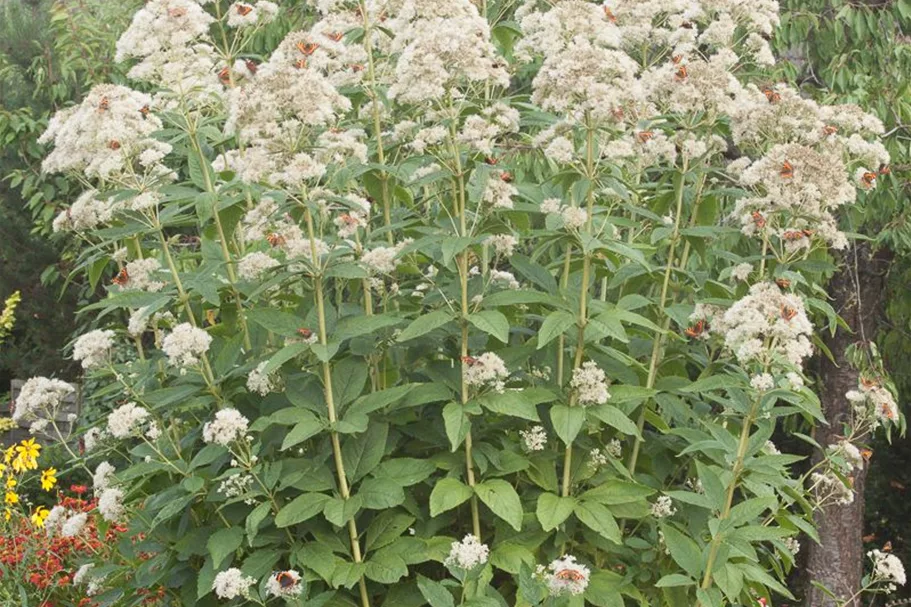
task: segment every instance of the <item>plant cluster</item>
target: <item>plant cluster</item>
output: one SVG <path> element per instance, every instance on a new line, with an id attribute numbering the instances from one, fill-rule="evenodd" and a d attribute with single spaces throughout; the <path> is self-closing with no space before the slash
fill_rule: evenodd
<path id="1" fill-rule="evenodd" d="M 81 269 L 114 267 L 108 298 L 87 307 L 98 327 L 75 340 L 73 356 L 100 387 L 85 398 L 110 413 L 82 436 L 86 452 L 73 460 L 92 469 L 99 516 L 125 528 L 148 559 L 137 572 L 117 560 L 91 600 L 100 605 L 140 601 L 145 588 L 162 586 L 169 604 L 455 605 L 742 605 L 791 595 L 783 583 L 815 508 L 852 498 L 851 471 L 865 463 L 859 443 L 873 430 L 902 424 L 893 395 L 881 378 L 865 378 L 849 396 L 856 408 L 844 443 L 804 473 L 771 440 L 777 428 L 795 419 L 824 422 L 803 365 L 821 346 L 818 327 L 838 323 L 822 287 L 829 249 L 847 246 L 837 213 L 874 189 L 889 165 L 880 122 L 854 105 L 820 105 L 762 76 L 774 59 L 767 41 L 778 21 L 776 2 L 634 0 L 527 2 L 516 8 L 464 0 L 319 1 L 269 53 L 251 52 L 281 11 L 272 1 L 148 0 L 120 39 L 117 52 L 136 88 L 106 83 L 52 118 L 41 141 L 52 146 L 43 167 L 81 182 L 85 190 L 53 223 L 82 241 Z M 16 417 L 54 420 L 62 398 L 52 379 L 36 378 L 16 404 Z M 904 581 L 893 561 L 874 554 L 874 593 Z"/>

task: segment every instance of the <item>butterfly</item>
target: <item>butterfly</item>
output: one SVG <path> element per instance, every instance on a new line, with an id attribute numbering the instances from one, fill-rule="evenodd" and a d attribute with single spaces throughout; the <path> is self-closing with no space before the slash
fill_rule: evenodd
<path id="1" fill-rule="evenodd" d="M 299 59 L 294 63 L 294 67 L 298 69 L 305 69 L 308 65 L 306 60 L 304 59 Z"/>
<path id="2" fill-rule="evenodd" d="M 107 96 L 103 96 L 100 101 L 98 107 L 99 111 L 105 111 L 109 109 L 110 107 L 110 101 L 108 97 Z"/>
<path id="3" fill-rule="evenodd" d="M 766 224 L 766 220 L 760 212 L 754 210 L 751 214 L 752 219 L 757 228 L 762 229 Z"/>
<path id="4" fill-rule="evenodd" d="M 787 305 L 783 305 L 780 310 L 781 314 L 781 317 L 785 320 L 789 321 L 793 319 L 798 314 L 797 310 Z"/>
<path id="5" fill-rule="evenodd" d="M 117 140 L 111 140 L 108 145 L 110 149 L 115 151 L 120 149 L 121 145 L 119 141 Z"/>
<path id="6" fill-rule="evenodd" d="M 180 7 L 176 8 L 172 8 L 168 9 L 168 15 L 173 18 L 177 18 L 185 16 L 187 13 L 187 9 Z"/>
<path id="7" fill-rule="evenodd" d="M 236 8 L 237 13 L 241 16 L 246 16 L 253 11 L 253 7 L 249 5 L 237 3 Z"/>
<path id="8" fill-rule="evenodd" d="M 249 59 L 245 60 L 245 65 L 247 69 L 250 73 L 254 75 L 257 73 L 258 67 L 258 65 L 253 61 Z"/>
<path id="9" fill-rule="evenodd" d="M 307 328 L 300 328 L 296 331 L 301 337 L 305 339 L 309 339 L 312 337 L 313 333 L 311 329 Z"/>
<path id="10" fill-rule="evenodd" d="M 782 238 L 787 241 L 795 241 L 800 240 L 804 238 L 808 238 L 812 235 L 813 231 L 806 229 L 802 230 L 791 230 L 783 232 Z"/>
<path id="11" fill-rule="evenodd" d="M 297 49 L 303 54 L 308 56 L 313 54 L 319 47 L 319 45 L 311 42 L 309 43 L 301 41 L 296 44 Z"/>
<path id="12" fill-rule="evenodd" d="M 150 109 L 148 105 L 146 105 L 139 109 L 140 114 L 145 118 L 150 114 Z"/>
<path id="13" fill-rule="evenodd" d="M 871 449 L 861 449 L 861 454 L 864 460 L 869 462 L 873 455 L 873 450 Z"/>
<path id="14" fill-rule="evenodd" d="M 585 575 L 578 571 L 570 569 L 564 569 L 556 572 L 555 577 L 558 579 L 568 581 L 580 581 L 585 579 Z"/>
<path id="15" fill-rule="evenodd" d="M 461 358 L 462 362 L 469 366 L 471 366 L 477 363 L 477 359 L 475 357 L 469 356 L 464 356 L 462 357 Z"/>
<path id="16" fill-rule="evenodd" d="M 792 164 L 786 160 L 783 164 L 780 173 L 780 177 L 787 179 L 793 178 L 794 174 L 794 170 Z"/>
<path id="17" fill-rule="evenodd" d="M 891 173 L 891 169 L 889 165 L 884 165 L 879 169 L 878 174 L 881 175 L 887 175 Z"/>
<path id="18" fill-rule="evenodd" d="M 291 573 L 287 571 L 283 571 L 278 573 L 275 578 L 279 585 L 283 589 L 287 589 L 292 587 L 297 584 L 297 580 Z"/>
<path id="19" fill-rule="evenodd" d="M 861 384 L 866 388 L 871 388 L 876 385 L 876 381 L 874 379 L 865 377 L 866 376 L 861 376 L 860 379 Z"/>
<path id="20" fill-rule="evenodd" d="M 216 324 L 217 310 L 215 309 L 209 309 L 205 311 L 206 319 L 210 326 L 214 326 Z"/>
<path id="21" fill-rule="evenodd" d="M 874 186 L 877 178 L 877 173 L 869 171 L 865 171 L 862 176 L 862 181 L 866 186 L 870 187 Z"/>
<path id="22" fill-rule="evenodd" d="M 325 35 L 329 38 L 329 39 L 335 42 L 338 42 L 342 40 L 343 34 L 339 32 L 330 32 Z"/>
<path id="23" fill-rule="evenodd" d="M 773 104 L 778 103 L 781 99 L 781 95 L 772 89 L 771 88 L 767 88 L 762 91 L 766 97 L 769 103 Z"/>
<path id="24" fill-rule="evenodd" d="M 685 329 L 684 333 L 688 336 L 692 338 L 697 338 L 703 335 L 705 331 L 707 331 L 709 327 L 705 320 L 699 320 L 692 326 Z"/>
<path id="25" fill-rule="evenodd" d="M 835 134 L 838 132 L 838 128 L 836 126 L 832 125 L 827 125 L 823 127 L 823 132 L 826 136 L 830 136 Z"/>
<path id="26" fill-rule="evenodd" d="M 622 107 L 618 107 L 612 110 L 611 111 L 612 115 L 617 121 L 622 120 L 625 116 L 625 112 L 623 108 Z"/>
<path id="27" fill-rule="evenodd" d="M 637 132 L 637 138 L 639 142 L 644 144 L 651 140 L 654 136 L 654 132 L 649 130 L 644 131 Z"/>
<path id="28" fill-rule="evenodd" d="M 672 62 L 675 64 L 679 64 L 682 60 L 683 59 L 683 55 L 677 54 L 679 55 L 674 55 L 672 58 Z"/>
<path id="29" fill-rule="evenodd" d="M 605 6 L 603 8 L 605 15 L 605 16 L 610 22 L 615 23 L 617 22 L 617 18 L 613 13 L 609 7 Z"/>
<path id="30" fill-rule="evenodd" d="M 891 541 L 887 541 L 883 546 L 882 548 L 882 552 L 892 552 L 893 549 Z"/>
<path id="31" fill-rule="evenodd" d="M 680 65 L 677 69 L 675 73 L 675 79 L 679 81 L 687 80 L 688 75 L 688 71 L 686 65 Z"/>
<path id="32" fill-rule="evenodd" d="M 779 278 L 774 282 L 782 289 L 786 289 L 790 287 L 792 282 L 788 279 L 784 278 Z"/>
<path id="33" fill-rule="evenodd" d="M 126 285 L 129 281 L 129 275 L 127 270 L 124 266 L 119 272 L 112 280 L 112 283 L 117 285 L 122 286 Z"/>
<path id="34" fill-rule="evenodd" d="M 231 76 L 229 67 L 225 67 L 219 71 L 218 76 L 219 80 L 224 84 L 227 85 L 231 83 Z"/>
<path id="35" fill-rule="evenodd" d="M 500 173 L 500 179 L 505 182 L 509 183 L 513 181 L 513 176 L 510 172 L 506 171 L 504 171 Z"/>
<path id="36" fill-rule="evenodd" d="M 267 235 L 266 239 L 269 244 L 273 247 L 281 246 L 286 242 L 284 237 L 277 233 L 274 232 Z"/>

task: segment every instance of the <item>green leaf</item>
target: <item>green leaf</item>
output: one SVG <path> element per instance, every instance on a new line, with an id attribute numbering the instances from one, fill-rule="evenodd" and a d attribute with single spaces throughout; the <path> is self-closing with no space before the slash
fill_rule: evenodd
<path id="1" fill-rule="evenodd" d="M 417 318 L 399 334 L 397 341 L 402 342 L 417 338 L 446 324 L 452 320 L 450 313 L 444 310 L 437 310 L 426 314 L 422 315 Z"/>
<path id="2" fill-rule="evenodd" d="M 542 388 L 527 388 L 519 390 L 507 390 L 502 393 L 493 392 L 483 395 L 476 400 L 485 408 L 495 413 L 526 419 L 532 421 L 540 421 L 536 408 L 537 404 L 554 401 L 557 397 L 551 392 Z"/>
<path id="3" fill-rule="evenodd" d="M 536 515 L 544 531 L 550 531 L 556 528 L 566 520 L 573 511 L 577 504 L 577 500 L 571 496 L 561 497 L 551 493 L 545 492 L 540 495 L 537 502 Z"/>
<path id="4" fill-rule="evenodd" d="M 336 406 L 343 406 L 355 400 L 362 393 L 368 377 L 368 366 L 363 359 L 351 357 L 340 361 L 332 368 L 333 388 L 333 393 Z"/>
<path id="5" fill-rule="evenodd" d="M 537 338 L 537 348 L 541 349 L 554 339 L 561 335 L 570 327 L 576 324 L 576 318 L 574 314 L 566 311 L 559 310 L 553 312 L 546 317 L 540 328 Z"/>
<path id="6" fill-rule="evenodd" d="M 276 309 L 266 308 L 258 308 L 252 310 L 247 313 L 247 319 L 276 334 L 287 337 L 294 337 L 298 336 L 298 329 L 302 328 L 306 326 L 305 320 L 294 315 Z"/>
<path id="7" fill-rule="evenodd" d="M 237 527 L 232 527 L 221 529 L 212 534 L 207 542 L 207 549 L 212 559 L 214 568 L 218 568 L 226 557 L 234 552 L 240 547 L 244 537 L 244 529 Z"/>
<path id="8" fill-rule="evenodd" d="M 434 471 L 436 467 L 431 461 L 427 460 L 408 458 L 397 458 L 384 461 L 373 473 L 376 478 L 388 478 L 403 487 L 414 485 L 427 479 Z"/>
<path id="9" fill-rule="evenodd" d="M 418 575 L 417 584 L 421 594 L 431 607 L 454 607 L 455 603 L 452 594 L 439 582 L 429 579 L 422 575 Z"/>
<path id="10" fill-rule="evenodd" d="M 371 522 L 366 531 L 365 551 L 381 548 L 391 543 L 400 537 L 415 521 L 415 517 L 405 513 L 392 510 L 388 510 L 376 516 Z"/>
<path id="11" fill-rule="evenodd" d="M 712 375 L 696 381 L 685 387 L 680 389 L 681 392 L 688 393 L 705 392 L 722 389 L 727 389 L 741 386 L 742 382 L 734 376 L 730 375 Z"/>
<path id="12" fill-rule="evenodd" d="M 618 544 L 622 543 L 620 530 L 613 516 L 606 506 L 594 501 L 582 501 L 577 504 L 574 509 L 575 515 L 581 522 L 606 539 Z"/>
<path id="13" fill-rule="evenodd" d="M 280 509 L 275 518 L 275 523 L 277 527 L 281 528 L 290 526 L 307 520 L 324 510 L 325 504 L 330 498 L 326 495 L 318 493 L 306 493 L 300 495 Z"/>
<path id="14" fill-rule="evenodd" d="M 508 343 L 509 339 L 509 322 L 505 315 L 500 312 L 493 310 L 485 310 L 469 315 L 468 319 L 470 323 L 485 333 L 493 336 L 503 343 Z"/>
<path id="15" fill-rule="evenodd" d="M 362 499 L 364 508 L 378 510 L 392 508 L 401 504 L 405 501 L 405 494 L 401 486 L 393 481 L 388 479 L 371 478 L 362 483 L 357 493 Z"/>
<path id="16" fill-rule="evenodd" d="M 397 325 L 404 321 L 400 318 L 385 314 L 380 314 L 371 316 L 356 316 L 343 318 L 337 324 L 333 333 L 333 337 L 339 341 L 373 333 L 380 330 Z"/>
<path id="17" fill-rule="evenodd" d="M 515 254 L 510 257 L 510 264 L 525 277 L 549 293 L 555 294 L 559 290 L 556 280 L 551 272 L 544 267 L 521 254 Z"/>
<path id="18" fill-rule="evenodd" d="M 638 483 L 617 479 L 610 479 L 605 482 L 589 490 L 582 494 L 581 499 L 586 500 L 593 500 L 605 505 L 616 505 L 636 502 L 640 502 L 649 496 L 655 493 L 655 489 Z"/>
<path id="19" fill-rule="evenodd" d="M 464 412 L 462 405 L 456 402 L 450 402 L 443 409 L 443 415 L 445 430 L 451 446 L 451 451 L 455 452 L 459 447 L 465 438 L 471 426 L 470 420 Z"/>
<path id="20" fill-rule="evenodd" d="M 347 499 L 339 497 L 329 499 L 324 503 L 323 513 L 326 519 L 335 526 L 340 527 L 352 520 L 363 505 L 363 499 L 358 495 L 353 495 Z"/>
<path id="21" fill-rule="evenodd" d="M 605 404 L 588 408 L 588 412 L 603 422 L 625 434 L 634 436 L 638 436 L 639 432 L 636 424 L 629 419 L 622 411 L 610 404 Z"/>
<path id="22" fill-rule="evenodd" d="M 281 450 L 286 450 L 303 442 L 316 435 L 322 431 L 324 426 L 321 420 L 314 414 L 306 409 L 296 408 L 295 413 L 302 418 L 286 435 L 282 443 Z"/>
<path id="23" fill-rule="evenodd" d="M 694 580 L 682 574 L 669 574 L 664 576 L 656 582 L 655 587 L 667 587 L 690 586 L 695 584 Z"/>
<path id="24" fill-rule="evenodd" d="M 577 436 L 583 425 L 585 420 L 585 410 L 581 407 L 571 407 L 564 405 L 555 405 L 550 408 L 551 420 L 558 436 L 565 444 L 570 445 Z"/>
<path id="25" fill-rule="evenodd" d="M 246 518 L 245 527 L 248 545 L 253 547 L 253 543 L 258 533 L 259 527 L 261 524 L 271 512 L 271 504 L 268 502 L 263 502 L 253 509 Z"/>
<path id="26" fill-rule="evenodd" d="M 665 524 L 662 528 L 666 545 L 674 561 L 696 580 L 703 573 L 703 565 L 702 554 L 696 542 L 673 527 Z"/>
<path id="27" fill-rule="evenodd" d="M 388 432 L 388 424 L 374 424 L 369 427 L 367 432 L 362 435 L 348 436 L 345 441 L 342 450 L 343 462 L 350 482 L 355 483 L 374 470 L 380 462 L 385 451 Z"/>
<path id="28" fill-rule="evenodd" d="M 386 550 L 375 553 L 365 564 L 364 575 L 369 579 L 378 583 L 388 585 L 396 584 L 402 578 L 408 575 L 408 569 L 405 561 L 399 554 Z"/>
<path id="29" fill-rule="evenodd" d="M 430 497 L 430 513 L 433 518 L 440 514 L 456 507 L 468 500 L 472 494 L 472 490 L 460 481 L 454 478 L 445 478 L 437 482 L 432 491 Z"/>
<path id="30" fill-rule="evenodd" d="M 480 500 L 491 509 L 494 514 L 505 521 L 517 531 L 521 530 L 523 513 L 520 499 L 513 486 L 504 480 L 494 479 L 475 485 L 475 492 Z"/>

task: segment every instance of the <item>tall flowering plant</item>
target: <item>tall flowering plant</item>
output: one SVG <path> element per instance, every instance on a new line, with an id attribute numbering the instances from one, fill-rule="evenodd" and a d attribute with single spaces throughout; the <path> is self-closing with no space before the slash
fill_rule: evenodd
<path id="1" fill-rule="evenodd" d="M 73 355 L 103 388 L 86 397 L 109 414 L 82 437 L 101 516 L 144 538 L 134 548 L 150 555 L 147 575 L 131 583 L 124 566 L 96 596 L 100 605 L 160 583 L 172 604 L 471 605 L 765 604 L 791 594 L 784 584 L 802 535 L 813 538 L 812 511 L 851 496 L 850 470 L 866 464 L 857 444 L 874 429 L 901 423 L 886 379 L 869 377 L 849 398 L 858 404 L 843 447 L 806 472 L 791 469 L 801 457 L 780 452 L 770 439 L 783 424 L 824 422 L 804 364 L 820 345 L 817 330 L 838 323 L 821 284 L 832 266 L 826 250 L 848 246 L 837 213 L 875 186 L 887 163 L 877 120 L 854 106 L 821 106 L 762 76 L 778 15 L 776 2 L 630 0 L 526 2 L 517 7 L 457 0 L 321 1 L 290 17 L 269 1 L 148 0 L 118 43 L 118 59 L 130 62 L 134 88 L 103 84 L 53 119 L 42 140 L 52 146 L 43 168 L 79 179 L 86 190 L 54 223 L 84 241 L 82 267 L 94 281 L 110 271 L 108 297 L 90 306 L 99 327 L 75 340 Z M 52 401 L 37 393 L 16 406 L 36 412 Z M 265 54 L 261 44 L 293 20 L 289 33 Z"/>

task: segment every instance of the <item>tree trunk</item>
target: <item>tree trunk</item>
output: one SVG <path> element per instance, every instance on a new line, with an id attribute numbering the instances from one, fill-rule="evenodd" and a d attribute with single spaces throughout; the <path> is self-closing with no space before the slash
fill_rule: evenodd
<path id="1" fill-rule="evenodd" d="M 850 366 L 845 354 L 849 345 L 860 342 L 867 343 L 875 337 L 877 320 L 881 313 L 890 253 L 885 250 L 873 253 L 867 243 L 857 243 L 854 248 L 847 250 L 839 260 L 841 268 L 828 283 L 832 305 L 849 326 L 851 331 L 839 328 L 834 336 L 825 330 L 824 340 L 836 363 L 821 354 L 817 358 L 817 371 L 822 409 L 829 424 L 816 427 L 815 438 L 823 447 L 836 442 L 842 437 L 842 427 L 852 419 L 852 407 L 845 397 L 845 393 L 858 387 L 858 371 Z M 816 513 L 816 523 L 820 538 L 820 544 L 808 540 L 806 603 L 808 607 L 834 607 L 841 604 L 808 582 L 818 582 L 833 592 L 844 601 L 859 591 L 863 570 L 864 488 L 867 467 L 854 475 L 855 501 L 846 505 L 832 505 Z M 845 607 L 860 607 L 860 601 L 856 600 Z M 815 462 L 821 454 L 815 454 Z"/>

